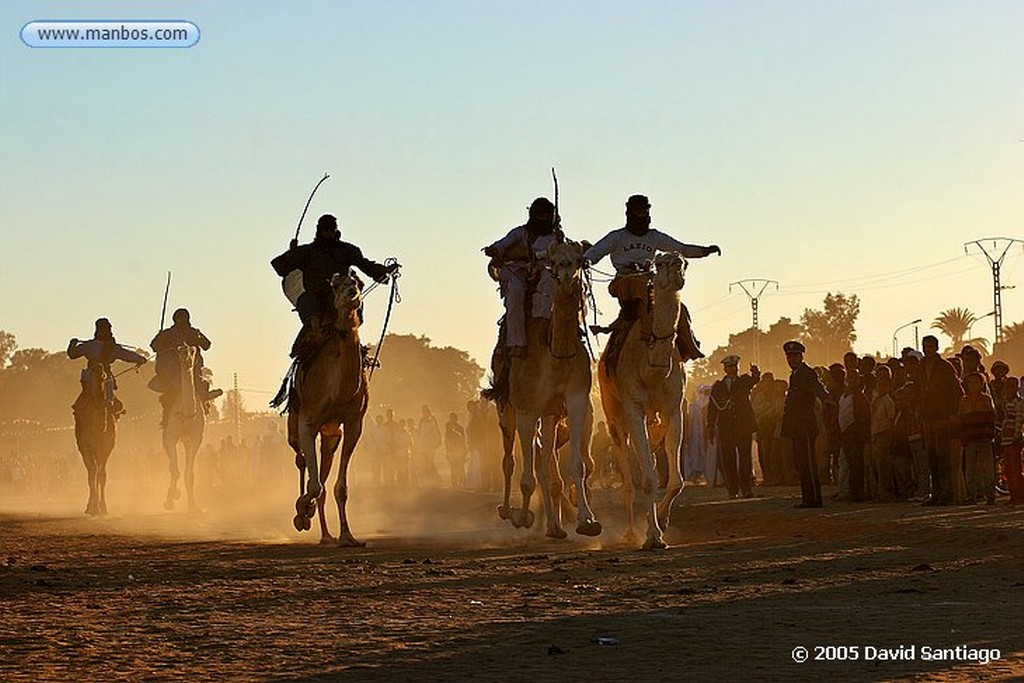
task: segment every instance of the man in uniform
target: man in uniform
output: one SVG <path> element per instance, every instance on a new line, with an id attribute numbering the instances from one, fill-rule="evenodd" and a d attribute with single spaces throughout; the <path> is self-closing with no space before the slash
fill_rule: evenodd
<path id="1" fill-rule="evenodd" d="M 815 399 L 820 399 L 824 405 L 830 403 L 831 399 L 815 372 L 803 361 L 804 345 L 797 341 L 788 341 L 783 346 L 787 362 L 792 371 L 789 379 L 782 419 L 782 436 L 791 438 L 793 455 L 801 478 L 802 502 L 795 507 L 802 508 L 823 508 L 820 479 L 814 456 L 814 443 L 818 430 L 817 418 L 815 412 Z"/>
<path id="2" fill-rule="evenodd" d="M 94 339 L 83 342 L 75 338 L 71 339 L 67 348 L 67 355 L 72 359 L 84 357 L 88 360 L 87 368 L 81 372 L 81 381 L 83 388 L 83 396 L 87 395 L 114 412 L 116 417 L 124 413 L 123 405 L 114 393 L 117 387 L 111 368 L 113 361 L 118 360 L 139 365 L 146 363 L 147 358 L 118 344 L 112 333 L 112 327 L 108 319 L 100 318 L 95 321 Z M 81 395 L 75 405 L 82 399 Z"/>
<path id="3" fill-rule="evenodd" d="M 489 270 L 500 285 L 505 308 L 505 344 L 511 357 L 525 355 L 526 339 L 526 309 L 528 298 L 533 293 L 530 317 L 549 318 L 551 313 L 551 299 L 553 284 L 550 271 L 542 267 L 547 261 L 548 248 L 562 238 L 554 204 L 545 197 L 539 197 L 529 205 L 528 222 L 512 229 L 506 236 L 482 249 L 483 253 L 491 258 Z"/>
<path id="4" fill-rule="evenodd" d="M 386 266 L 365 258 L 358 247 L 342 240 L 336 217 L 325 213 L 318 219 L 314 241 L 301 246 L 294 238 L 290 243 L 288 251 L 273 259 L 270 263 L 279 276 L 286 277 L 295 270 L 301 273 L 301 290 L 293 301 L 303 326 L 292 353 L 295 357 L 302 338 L 307 338 L 314 346 L 323 341 L 322 325 L 324 320 L 331 321 L 334 315 L 333 296 L 330 281 L 335 273 L 347 275 L 354 266 L 379 283 L 385 283 L 400 267 L 397 262 Z"/>
<path id="5" fill-rule="evenodd" d="M 170 403 L 167 398 L 176 391 L 179 381 L 178 372 L 179 368 L 176 350 L 180 346 L 190 346 L 196 349 L 196 359 L 193 367 L 194 379 L 198 397 L 204 404 L 224 394 L 220 388 L 211 390 L 210 385 L 203 372 L 204 364 L 202 353 L 211 347 L 211 341 L 199 330 L 191 326 L 189 310 L 180 307 L 172 315 L 173 326 L 157 333 L 150 345 L 156 355 L 155 378 L 148 384 L 149 388 L 161 393 L 160 399 L 166 413 Z"/>
<path id="6" fill-rule="evenodd" d="M 683 243 L 651 227 L 650 202 L 645 195 L 632 195 L 626 202 L 626 225 L 610 232 L 585 252 L 584 257 L 588 263 L 595 264 L 610 254 L 617 275 L 609 287 L 610 293 L 618 299 L 621 308 L 619 318 L 612 326 L 613 330 L 627 328 L 639 316 L 640 306 L 646 305 L 646 281 L 639 289 L 629 286 L 626 276 L 649 271 L 656 253 L 660 251 L 677 252 L 685 258 L 703 258 L 715 253 L 721 255 L 721 250 L 717 245 L 701 246 Z M 688 310 L 683 304 L 680 316 L 677 338 L 677 344 L 684 361 L 704 357 L 692 333 Z"/>
<path id="7" fill-rule="evenodd" d="M 921 420 L 923 443 L 928 460 L 932 486 L 932 496 L 923 504 L 928 505 L 952 505 L 955 499 L 954 478 L 952 467 L 952 440 L 954 436 L 952 421 L 958 410 L 960 398 L 964 393 L 952 364 L 940 356 L 938 339 L 933 335 L 927 335 L 921 339 L 923 355 L 918 373 L 920 416 Z"/>
<path id="8" fill-rule="evenodd" d="M 750 397 L 751 389 L 760 382 L 761 374 L 757 365 L 751 365 L 749 374 L 739 375 L 738 371 L 740 356 L 731 355 L 722 360 L 725 376 L 714 384 L 711 389 L 706 418 L 709 438 L 717 441 L 728 494 L 730 498 L 737 498 L 741 493 L 744 498 L 753 498 L 752 435 L 758 428 Z"/>

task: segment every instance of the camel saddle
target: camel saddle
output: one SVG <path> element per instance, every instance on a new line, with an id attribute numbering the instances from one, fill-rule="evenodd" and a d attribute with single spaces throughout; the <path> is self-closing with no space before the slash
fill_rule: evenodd
<path id="1" fill-rule="evenodd" d="M 609 292 L 621 303 L 618 317 L 607 327 L 592 325 L 590 330 L 595 334 L 610 333 L 604 359 L 605 366 L 610 374 L 614 372 L 628 333 L 639 320 L 641 327 L 641 338 L 647 341 L 652 340 L 651 321 L 654 299 L 653 285 L 649 272 L 618 276 L 609 284 Z M 675 343 L 683 362 L 702 358 L 706 355 L 700 350 L 700 343 L 693 334 L 690 315 L 685 304 L 681 304 L 681 310 L 676 332 Z"/>

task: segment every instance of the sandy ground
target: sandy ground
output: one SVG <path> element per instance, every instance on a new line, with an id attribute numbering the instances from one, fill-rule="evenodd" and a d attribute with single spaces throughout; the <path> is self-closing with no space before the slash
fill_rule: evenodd
<path id="1" fill-rule="evenodd" d="M 677 504 L 665 551 L 645 552 L 621 544 L 621 511 L 615 491 L 595 491 L 596 510 L 607 526 L 601 538 L 558 541 L 506 526 L 495 514 L 495 494 L 361 489 L 353 494 L 353 529 L 369 546 L 357 550 L 318 546 L 318 533 L 300 535 L 290 528 L 291 494 L 283 493 L 208 507 L 204 514 L 168 513 L 153 504 L 118 513 L 117 495 L 109 494 L 112 516 L 96 520 L 82 515 L 78 501 L 1 500 L 0 518 L 0 681 L 404 680 L 429 681 L 809 680 L 1024 681 L 1024 561 L 1021 549 L 1024 509 L 1007 505 L 933 508 L 910 505 L 832 504 L 823 510 L 797 510 L 795 489 L 762 489 L 754 500 L 725 501 L 721 489 L 687 488 Z M 962 652 L 961 661 L 925 659 L 925 650 L 959 646 L 999 652 L 999 659 L 981 664 L 982 652 Z M 881 660 L 878 651 L 902 647 L 903 660 Z M 793 652 L 806 647 L 811 661 L 796 663 Z"/>

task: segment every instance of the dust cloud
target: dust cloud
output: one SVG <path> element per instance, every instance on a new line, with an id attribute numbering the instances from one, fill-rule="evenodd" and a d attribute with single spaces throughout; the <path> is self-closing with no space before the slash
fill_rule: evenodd
<path id="1" fill-rule="evenodd" d="M 291 526 L 300 482 L 293 452 L 286 442 L 286 419 L 274 413 L 248 414 L 245 419 L 210 421 L 194 467 L 195 512 L 188 509 L 184 472 L 184 450 L 179 446 L 180 492 L 172 510 L 164 509 L 171 477 L 156 416 L 126 417 L 118 424 L 117 442 L 107 465 L 106 501 L 109 515 L 90 520 L 95 532 L 154 537 L 192 542 L 204 541 L 316 544 L 321 538 L 319 517 L 313 517 L 311 531 L 299 533 Z M 539 489 L 531 502 L 538 519 L 531 530 L 515 530 L 496 513 L 502 497 L 500 440 L 486 439 L 482 447 L 466 452 L 466 487 L 453 489 L 451 469 L 444 444 L 445 421 L 437 416 L 442 442 L 427 456 L 421 444 L 420 416 L 398 420 L 385 409 L 370 411 L 349 470 L 348 515 L 353 534 L 361 541 L 390 546 L 441 544 L 484 548 L 523 545 L 544 537 Z M 73 428 L 24 433 L 0 446 L 0 511 L 39 519 L 88 518 L 84 513 L 89 491 L 84 464 L 76 449 Z M 329 532 L 336 537 L 340 528 L 333 490 L 339 471 L 336 457 L 329 479 L 325 510 Z M 404 424 L 402 439 L 388 447 L 371 417 L 375 415 Z M 497 429 L 493 406 L 483 402 L 472 406 L 492 437 Z M 512 484 L 512 506 L 520 505 L 519 459 Z M 567 509 L 562 518 L 571 538 L 576 513 Z M 598 492 L 613 511 L 622 504 L 610 498 L 610 492 Z M 579 538 L 585 546 L 599 547 L 599 541 Z M 459 419 L 464 427 L 472 419 L 464 413 Z"/>

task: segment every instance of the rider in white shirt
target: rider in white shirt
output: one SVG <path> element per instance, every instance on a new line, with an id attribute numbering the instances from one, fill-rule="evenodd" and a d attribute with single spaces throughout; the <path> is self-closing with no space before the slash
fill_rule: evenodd
<path id="1" fill-rule="evenodd" d="M 626 201 L 626 225 L 609 233 L 584 253 L 584 258 L 590 263 L 596 263 L 609 254 L 617 275 L 608 289 L 619 300 L 621 308 L 620 319 L 636 315 L 635 304 L 630 303 L 636 297 L 621 286 L 620 278 L 649 270 L 657 252 L 677 252 L 685 258 L 702 258 L 714 254 L 722 254 L 718 245 L 702 246 L 683 243 L 651 227 L 650 202 L 645 195 L 633 195 Z M 689 326 L 689 314 L 684 305 L 680 316 L 678 342 L 684 361 L 704 357 Z"/>

